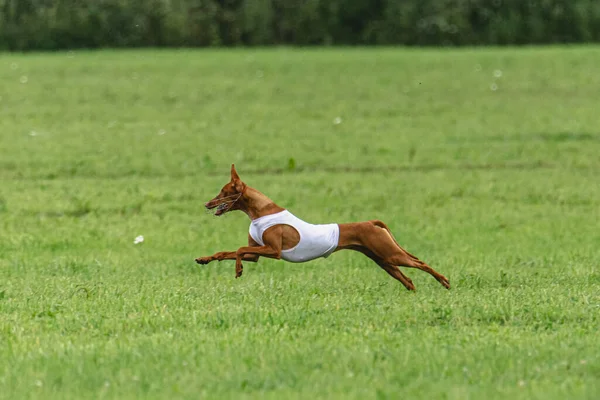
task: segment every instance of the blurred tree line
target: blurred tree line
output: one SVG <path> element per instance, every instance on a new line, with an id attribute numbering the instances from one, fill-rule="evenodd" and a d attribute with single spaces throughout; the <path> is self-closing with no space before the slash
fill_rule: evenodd
<path id="1" fill-rule="evenodd" d="M 178 46 L 299 45 L 428 45 L 445 46 L 596 42 L 600 41 L 600 0 L 0 0 L 0 49 L 19 50 L 48 50 L 68 48 Z"/>

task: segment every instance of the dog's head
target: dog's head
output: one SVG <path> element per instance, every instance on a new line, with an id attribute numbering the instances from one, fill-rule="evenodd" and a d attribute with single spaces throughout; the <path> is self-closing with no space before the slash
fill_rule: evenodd
<path id="1" fill-rule="evenodd" d="M 216 208 L 215 216 L 220 216 L 227 212 L 239 209 L 241 201 L 240 201 L 246 186 L 241 180 L 236 172 L 234 164 L 231 165 L 231 178 L 230 182 L 223 186 L 223 187 L 217 196 L 205 204 L 206 210 L 211 210 Z"/>

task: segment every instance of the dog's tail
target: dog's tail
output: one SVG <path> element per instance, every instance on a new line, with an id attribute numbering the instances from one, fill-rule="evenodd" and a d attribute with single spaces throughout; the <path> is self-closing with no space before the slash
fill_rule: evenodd
<path id="1" fill-rule="evenodd" d="M 410 257 L 415 261 L 420 262 L 418 263 L 423 263 L 423 261 L 422 261 L 415 256 L 404 249 L 397 241 L 389 228 L 383 221 L 378 220 L 369 221 L 372 223 L 376 226 L 377 226 L 386 230 L 386 231 L 397 246 L 399 248 Z"/>

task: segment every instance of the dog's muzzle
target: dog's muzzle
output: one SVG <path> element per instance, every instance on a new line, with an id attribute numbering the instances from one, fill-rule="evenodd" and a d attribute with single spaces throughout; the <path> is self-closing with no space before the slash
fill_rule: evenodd
<path id="1" fill-rule="evenodd" d="M 208 206 L 204 212 L 208 214 L 212 214 L 215 216 L 219 216 L 230 210 L 233 206 L 239 199 L 241 197 L 241 193 L 239 194 L 225 197 L 221 198 L 217 204 L 209 208 Z"/>

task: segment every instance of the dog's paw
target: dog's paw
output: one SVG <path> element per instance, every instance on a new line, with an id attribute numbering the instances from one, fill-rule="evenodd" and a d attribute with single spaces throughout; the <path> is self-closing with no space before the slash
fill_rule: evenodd
<path id="1" fill-rule="evenodd" d="M 446 277 L 442 276 L 441 275 L 441 279 L 439 281 L 446 289 L 450 289 L 450 283 L 448 279 Z"/>
<path id="2" fill-rule="evenodd" d="M 211 260 L 211 258 L 209 257 L 200 257 L 195 259 L 196 263 L 203 265 L 204 265 L 208 264 Z"/>

